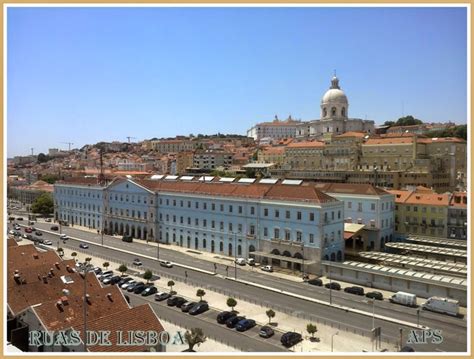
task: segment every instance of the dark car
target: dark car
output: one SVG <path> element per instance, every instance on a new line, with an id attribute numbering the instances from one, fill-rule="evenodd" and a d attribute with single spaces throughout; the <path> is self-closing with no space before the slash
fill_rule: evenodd
<path id="1" fill-rule="evenodd" d="M 90 248 L 89 247 L 89 245 L 85 243 L 80 243 L 79 248 L 86 249 Z"/>
<path id="2" fill-rule="evenodd" d="M 94 267 L 93 270 L 96 275 L 98 275 L 102 273 L 102 269 L 99 267 Z"/>
<path id="3" fill-rule="evenodd" d="M 159 293 L 156 293 L 155 296 L 155 300 L 158 301 L 162 301 L 167 299 L 171 297 L 171 294 L 167 292 L 163 292 Z"/>
<path id="4" fill-rule="evenodd" d="M 415 351 L 412 347 L 408 346 L 405 346 L 401 348 L 400 352 L 415 352 Z"/>
<path id="5" fill-rule="evenodd" d="M 322 286 L 323 284 L 322 280 L 317 278 L 312 278 L 314 279 L 310 279 L 306 282 L 309 284 L 318 286 Z"/>
<path id="6" fill-rule="evenodd" d="M 209 310 L 209 306 L 207 302 L 200 302 L 196 304 L 189 310 L 189 314 L 192 315 L 197 315 L 206 311 Z"/>
<path id="7" fill-rule="evenodd" d="M 17 220 L 19 221 L 23 221 L 23 218 L 22 217 L 18 217 Z"/>
<path id="8" fill-rule="evenodd" d="M 245 317 L 241 316 L 236 316 L 232 317 L 228 318 L 225 323 L 227 327 L 232 328 L 234 328 L 237 324 L 239 322 L 242 320 L 246 319 Z"/>
<path id="9" fill-rule="evenodd" d="M 140 285 L 144 287 L 145 287 L 145 283 L 141 282 L 136 282 L 138 283 L 135 283 L 127 287 L 127 291 L 129 292 L 133 292 L 134 291 L 136 286 Z"/>
<path id="10" fill-rule="evenodd" d="M 185 303 L 181 306 L 181 311 L 184 312 L 189 312 L 189 311 L 193 306 L 197 304 L 198 303 L 190 301 Z"/>
<path id="11" fill-rule="evenodd" d="M 336 282 L 332 282 L 330 283 L 326 283 L 325 286 L 326 288 L 336 290 L 340 290 L 341 288 L 340 284 Z"/>
<path id="12" fill-rule="evenodd" d="M 281 343 L 286 347 L 290 347 L 296 344 L 302 340 L 302 338 L 301 334 L 294 332 L 287 332 L 283 334 L 281 338 Z"/>
<path id="13" fill-rule="evenodd" d="M 34 238 L 31 234 L 27 234 L 26 237 L 28 240 L 32 240 L 33 242 Z"/>
<path id="14" fill-rule="evenodd" d="M 255 320 L 251 319 L 244 319 L 236 324 L 236 327 L 235 325 L 236 330 L 242 332 L 247 330 L 255 326 L 256 324 Z"/>
<path id="15" fill-rule="evenodd" d="M 38 231 L 37 231 L 34 233 L 38 236 L 42 236 L 43 235 L 42 232 Z"/>
<path id="16" fill-rule="evenodd" d="M 344 292 L 352 294 L 354 294 L 362 296 L 364 295 L 364 289 L 361 287 L 355 286 L 351 286 L 353 287 L 348 287 L 344 288 Z"/>
<path id="17" fill-rule="evenodd" d="M 137 284 L 134 288 L 133 292 L 136 294 L 140 294 L 141 293 L 145 290 L 147 286 L 143 283 L 144 284 Z"/>
<path id="18" fill-rule="evenodd" d="M 144 291 L 140 294 L 143 296 L 147 296 L 157 293 L 157 288 L 153 286 L 148 286 L 150 287 L 146 287 Z"/>
<path id="19" fill-rule="evenodd" d="M 237 314 L 233 312 L 225 311 L 223 311 L 218 314 L 216 319 L 219 324 L 224 324 L 229 318 L 237 316 Z"/>
<path id="20" fill-rule="evenodd" d="M 127 242 L 133 242 L 133 237 L 130 235 L 125 234 L 124 236 L 123 234 L 122 241 Z"/>
<path id="21" fill-rule="evenodd" d="M 121 280 L 121 276 L 117 275 L 116 276 L 112 276 L 104 279 L 103 282 L 104 284 L 108 284 L 112 285 L 116 284 Z"/>
<path id="22" fill-rule="evenodd" d="M 60 228 L 56 225 L 54 225 L 49 228 L 54 231 L 58 231 L 59 229 Z"/>
<path id="23" fill-rule="evenodd" d="M 181 305 L 185 303 L 186 301 L 187 300 L 182 297 L 176 296 L 173 296 L 167 300 L 167 304 L 168 306 L 172 306 L 181 307 Z"/>
<path id="24" fill-rule="evenodd" d="M 371 292 L 367 292 L 365 295 L 366 297 L 371 298 L 378 300 L 383 300 L 383 294 L 381 292 L 373 291 Z"/>
<path id="25" fill-rule="evenodd" d="M 263 326 L 260 328 L 259 335 L 259 336 L 264 338 L 268 338 L 274 335 L 274 329 L 269 326 Z"/>
<path id="26" fill-rule="evenodd" d="M 132 278 L 130 277 L 122 277 L 122 278 L 118 283 L 119 286 L 123 286 L 122 285 L 131 281 L 132 281 Z"/>

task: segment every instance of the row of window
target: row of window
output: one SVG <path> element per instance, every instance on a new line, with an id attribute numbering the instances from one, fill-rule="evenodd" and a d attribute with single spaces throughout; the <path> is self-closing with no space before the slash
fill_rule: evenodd
<path id="1" fill-rule="evenodd" d="M 138 195 L 118 194 L 111 194 L 113 193 L 109 194 L 109 200 L 111 201 L 113 200 L 123 202 L 123 201 L 128 202 L 135 203 L 140 203 L 147 204 L 147 196 Z M 150 198 L 150 204 L 153 204 L 153 198 Z M 126 186 L 127 186 L 128 189 L 128 183 Z"/>
<path id="2" fill-rule="evenodd" d="M 59 204 L 62 207 L 69 207 L 65 209 L 70 209 L 72 208 L 96 211 L 96 207 L 98 212 L 102 211 L 101 210 L 101 206 L 93 204 L 88 203 L 87 206 L 85 203 L 77 202 L 61 201 L 60 199 Z"/>
<path id="3" fill-rule="evenodd" d="M 57 187 L 56 189 L 55 187 L 55 192 L 58 194 L 68 195 L 81 197 L 96 198 L 98 199 L 101 198 L 101 192 L 84 191 L 62 188 Z"/>
<path id="4" fill-rule="evenodd" d="M 436 212 L 440 213 L 444 213 L 444 211 L 445 209 L 441 207 L 437 208 L 438 207 L 430 207 L 431 214 L 432 213 L 436 213 Z M 426 213 L 427 211 L 427 207 L 424 206 L 420 208 L 422 213 Z M 418 212 L 418 206 L 413 206 L 413 210 L 414 212 Z M 406 210 L 407 211 L 411 211 L 411 206 L 405 206 Z M 396 207 L 396 210 L 398 210 L 398 204 Z"/>
<path id="5" fill-rule="evenodd" d="M 110 207 L 109 210 L 109 214 L 119 216 L 117 215 L 124 216 L 134 218 L 147 220 L 148 218 L 148 214 L 145 210 L 143 213 L 140 211 L 135 211 L 133 208 L 132 210 L 120 208 Z M 153 219 L 153 212 L 150 212 L 150 219 Z"/>
<path id="6" fill-rule="evenodd" d="M 381 209 L 382 211 L 387 210 L 393 210 L 394 206 L 394 203 L 392 202 L 382 202 L 381 205 Z M 357 211 L 362 212 L 363 210 L 363 203 L 359 202 L 357 204 Z M 376 209 L 376 204 L 374 203 L 370 203 L 370 207 L 371 211 L 375 211 Z M 347 202 L 347 207 L 348 209 L 352 209 L 353 208 L 352 204 L 354 204 L 350 201 Z"/>

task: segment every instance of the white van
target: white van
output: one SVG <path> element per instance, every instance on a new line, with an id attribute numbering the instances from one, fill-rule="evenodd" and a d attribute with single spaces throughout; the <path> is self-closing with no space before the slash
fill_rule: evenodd
<path id="1" fill-rule="evenodd" d="M 235 263 L 239 265 L 245 265 L 246 263 L 246 262 L 245 258 L 237 258 L 236 260 L 235 258 Z"/>
<path id="2" fill-rule="evenodd" d="M 394 294 L 389 299 L 390 302 L 412 307 L 416 306 L 416 300 L 417 298 L 415 294 L 408 293 L 404 292 L 398 292 Z"/>
<path id="3" fill-rule="evenodd" d="M 255 264 L 255 259 L 253 258 L 248 258 L 247 261 L 246 261 L 249 266 L 254 266 Z"/>
<path id="4" fill-rule="evenodd" d="M 459 314 L 459 302 L 456 300 L 440 297 L 433 296 L 429 298 L 421 305 L 422 309 L 430 310 L 431 311 L 440 313 L 444 313 L 449 315 L 456 316 Z"/>

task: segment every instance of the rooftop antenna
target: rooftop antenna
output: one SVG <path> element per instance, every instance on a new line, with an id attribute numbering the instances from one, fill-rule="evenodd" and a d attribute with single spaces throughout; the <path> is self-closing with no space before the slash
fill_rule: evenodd
<path id="1" fill-rule="evenodd" d="M 336 69 L 334 69 L 334 77 L 336 77 Z"/>
<path id="2" fill-rule="evenodd" d="M 31 148 L 31 154 L 33 157 L 33 154 L 34 148 Z"/>
<path id="3" fill-rule="evenodd" d="M 130 143 L 130 139 L 137 139 L 135 137 L 127 136 L 125 137 L 128 139 L 128 143 Z"/>

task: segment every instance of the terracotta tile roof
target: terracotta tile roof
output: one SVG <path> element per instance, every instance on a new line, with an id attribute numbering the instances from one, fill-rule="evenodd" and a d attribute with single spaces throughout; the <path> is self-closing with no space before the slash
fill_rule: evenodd
<path id="1" fill-rule="evenodd" d="M 349 194 L 372 195 L 387 195 L 391 193 L 383 189 L 374 186 L 370 184 L 362 184 L 340 183 L 318 183 L 314 186 L 318 189 L 326 193 L 343 194 Z"/>
<path id="2" fill-rule="evenodd" d="M 363 146 L 366 145 L 379 145 L 400 144 L 409 144 L 413 143 L 413 137 L 395 137 L 391 138 L 371 138 L 367 140 Z"/>
<path id="3" fill-rule="evenodd" d="M 44 302 L 33 309 L 49 331 L 64 330 L 73 327 L 80 327 L 84 322 L 84 303 L 83 292 L 79 295 L 71 295 L 64 298 L 68 299 L 59 306 L 58 302 L 63 295 L 60 295 L 52 301 Z M 128 310 L 129 306 L 120 290 L 117 286 L 108 286 L 103 288 L 99 288 L 89 285 L 87 292 L 89 298 L 87 308 L 87 315 L 88 323 L 115 313 Z M 128 322 L 118 320 L 123 325 Z M 90 279 L 97 282 L 97 278 Z"/>
<path id="4" fill-rule="evenodd" d="M 449 205 L 453 207 L 463 208 L 466 209 L 467 207 L 467 203 L 468 199 L 467 192 L 453 192 L 452 196 L 451 197 Z"/>
<path id="5" fill-rule="evenodd" d="M 262 154 L 267 155 L 275 154 L 276 155 L 284 154 L 285 150 L 285 147 L 283 146 L 279 146 L 277 147 L 268 147 L 264 149 Z"/>
<path id="6" fill-rule="evenodd" d="M 417 139 L 417 142 L 420 143 L 429 143 L 427 144 L 436 143 L 448 143 L 452 142 L 461 143 L 467 143 L 464 139 L 453 137 L 442 137 L 438 138 L 421 138 Z"/>
<path id="7" fill-rule="evenodd" d="M 59 277 L 63 275 L 68 275 L 72 272 L 70 271 L 75 268 L 75 262 L 72 258 L 71 260 L 60 261 L 35 264 L 34 262 L 30 265 L 26 266 L 22 266 L 20 262 L 7 267 L 7 286 L 16 284 L 14 278 L 14 274 L 18 274 L 22 280 L 24 280 L 29 283 L 37 281 L 42 280 L 43 276 L 49 277 L 53 276 L 55 277 Z M 50 273 L 52 269 L 52 275 Z"/>
<path id="8" fill-rule="evenodd" d="M 98 184 L 98 179 L 94 177 L 95 178 L 87 177 L 72 177 L 62 180 L 56 182 L 56 184 L 69 184 L 84 185 L 101 187 L 102 186 Z"/>
<path id="9" fill-rule="evenodd" d="M 398 203 L 402 204 L 405 203 L 406 199 L 414 192 L 407 190 L 387 190 L 387 192 L 388 192 L 395 195 L 395 203 L 400 204 Z"/>
<path id="10" fill-rule="evenodd" d="M 283 200 L 296 200 L 308 202 L 318 203 L 322 203 L 337 202 L 336 199 L 324 193 L 318 189 L 312 186 L 294 186 L 277 184 L 271 186 L 271 187 L 265 196 L 266 199 Z"/>
<path id="11" fill-rule="evenodd" d="M 27 268 L 39 265 L 49 264 L 53 264 L 56 262 L 60 262 L 61 258 L 53 251 L 42 252 L 38 252 L 34 245 L 30 244 L 15 247 L 13 246 L 8 247 L 7 252 L 7 268 L 13 266 L 17 269 Z"/>
<path id="12" fill-rule="evenodd" d="M 276 121 L 275 120 L 273 121 L 259 123 L 255 126 L 294 126 L 301 123 L 302 122 L 292 120 Z"/>
<path id="13" fill-rule="evenodd" d="M 17 247 L 18 245 L 18 244 L 14 238 L 10 236 L 8 236 L 7 241 L 7 247 Z"/>
<path id="14" fill-rule="evenodd" d="M 420 193 L 436 193 L 435 191 L 427 187 L 423 186 L 420 185 L 415 188 L 415 192 Z"/>
<path id="15" fill-rule="evenodd" d="M 324 142 L 316 141 L 304 141 L 302 142 L 293 142 L 288 145 L 287 148 L 308 148 L 323 147 L 325 146 Z"/>
<path id="16" fill-rule="evenodd" d="M 335 136 L 336 138 L 353 137 L 363 138 L 368 135 L 367 133 L 363 132 L 350 131 L 343 134 Z"/>
<path id="17" fill-rule="evenodd" d="M 448 206 L 450 197 L 448 194 L 435 194 L 437 193 L 432 194 L 418 193 L 414 192 L 406 199 L 405 204 L 418 204 L 422 205 L 441 206 Z"/>
<path id="18" fill-rule="evenodd" d="M 161 323 L 149 304 L 144 304 L 127 310 L 119 311 L 96 320 L 92 320 L 87 323 L 87 329 L 91 331 L 110 331 L 109 341 L 113 344 L 109 346 L 99 345 L 92 345 L 87 348 L 92 352 L 142 352 L 147 348 L 142 345 L 129 346 L 121 345 L 117 345 L 118 338 L 116 332 L 137 331 L 148 331 L 161 332 L 165 330 Z M 83 338 L 83 330 L 79 327 L 74 327 L 74 329 L 81 332 L 81 338 Z M 126 339 L 125 334 L 122 340 Z"/>

